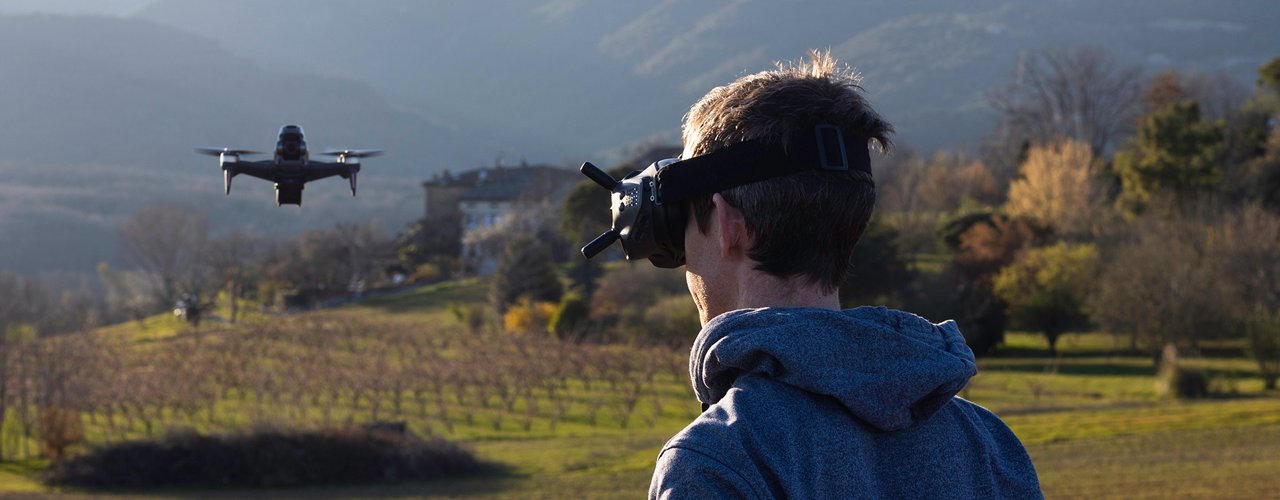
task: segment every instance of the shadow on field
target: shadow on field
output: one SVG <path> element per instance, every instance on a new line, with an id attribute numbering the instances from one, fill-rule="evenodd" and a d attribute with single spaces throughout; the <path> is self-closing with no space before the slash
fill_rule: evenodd
<path id="1" fill-rule="evenodd" d="M 1087 376 L 1155 376 L 1155 368 L 1150 366 L 1104 363 L 1097 363 L 1063 363 L 1058 365 L 1056 373 L 1060 375 Z M 1030 363 L 1026 364 L 983 364 L 980 369 L 985 372 L 1001 372 L 1041 374 L 1053 371 L 1050 363 Z"/>
<path id="2" fill-rule="evenodd" d="M 399 498 L 452 497 L 495 494 L 517 488 L 522 477 L 507 473 L 490 474 L 457 479 L 444 477 L 425 481 L 378 485 L 335 485 L 314 487 L 245 489 L 219 489 L 173 488 L 138 490 L 111 490 L 109 494 L 127 497 L 139 496 L 173 498 L 262 499 L 365 498 Z M 99 491 L 80 491 L 86 495 L 103 493 Z"/>
<path id="3" fill-rule="evenodd" d="M 1046 358 L 1054 358 L 1046 348 L 1012 347 L 1001 346 L 988 357 L 992 359 Z M 1063 359 L 1094 358 L 1116 356 L 1145 356 L 1145 354 L 1129 352 L 1125 350 L 1105 349 L 1073 349 L 1068 351 L 1059 351 L 1056 356 Z"/>

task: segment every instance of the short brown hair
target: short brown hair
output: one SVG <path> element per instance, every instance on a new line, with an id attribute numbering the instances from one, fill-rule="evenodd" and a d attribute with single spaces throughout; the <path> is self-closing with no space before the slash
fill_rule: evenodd
<path id="1" fill-rule="evenodd" d="M 776 69 L 745 76 L 725 86 L 715 88 L 692 106 L 683 123 L 683 138 L 687 152 L 694 156 L 715 152 L 733 144 L 756 139 L 787 148 L 788 138 L 798 131 L 823 123 L 842 127 L 846 136 L 862 137 L 886 151 L 891 145 L 892 126 L 880 117 L 863 96 L 859 75 L 836 62 L 829 52 L 811 51 L 809 60 L 796 63 L 778 63 Z M 798 276 L 830 293 L 835 291 L 844 279 L 852 251 L 869 222 L 875 200 L 874 186 L 859 172 L 836 173 L 815 171 L 779 177 L 729 189 L 720 193 L 727 202 L 743 211 L 747 229 L 755 241 L 747 256 L 757 262 L 756 269 L 782 278 Z M 698 229 L 705 234 L 712 209 L 711 194 L 690 201 Z"/>

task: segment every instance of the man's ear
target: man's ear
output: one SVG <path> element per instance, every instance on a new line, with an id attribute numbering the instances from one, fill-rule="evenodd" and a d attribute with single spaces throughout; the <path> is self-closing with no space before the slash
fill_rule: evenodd
<path id="1" fill-rule="evenodd" d="M 744 255 L 749 247 L 749 237 L 742 212 L 736 207 L 729 203 L 717 192 L 712 198 L 715 208 L 714 213 L 719 227 L 720 249 L 723 258 L 739 257 Z"/>

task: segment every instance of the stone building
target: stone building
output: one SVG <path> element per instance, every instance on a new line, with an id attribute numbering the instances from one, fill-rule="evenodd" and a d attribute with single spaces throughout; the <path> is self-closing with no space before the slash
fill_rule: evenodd
<path id="1" fill-rule="evenodd" d="M 489 274 L 496 268 L 497 256 L 495 249 L 475 242 L 477 235 L 494 228 L 519 212 L 537 207 L 558 207 L 560 200 L 574 184 L 580 181 L 581 175 L 573 170 L 545 165 L 522 165 L 514 167 L 499 166 L 477 169 L 453 174 L 447 170 L 422 183 L 425 193 L 424 217 L 429 220 L 434 217 L 454 217 L 461 221 L 463 245 L 461 257 L 470 269 L 480 274 Z"/>

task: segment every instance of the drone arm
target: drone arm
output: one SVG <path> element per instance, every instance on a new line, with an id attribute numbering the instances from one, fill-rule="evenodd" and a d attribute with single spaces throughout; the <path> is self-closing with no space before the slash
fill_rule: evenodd
<path id="1" fill-rule="evenodd" d="M 318 162 L 313 160 L 309 162 L 305 170 L 305 178 L 307 182 L 335 176 L 340 176 L 346 179 L 353 170 L 350 165 L 340 163 Z M 355 170 L 358 170 L 358 166 Z"/>
<path id="2" fill-rule="evenodd" d="M 235 164 L 234 168 L 235 172 L 231 176 L 242 174 L 261 179 L 271 181 L 275 181 L 278 173 L 277 168 L 272 161 L 249 162 L 241 161 Z"/>

